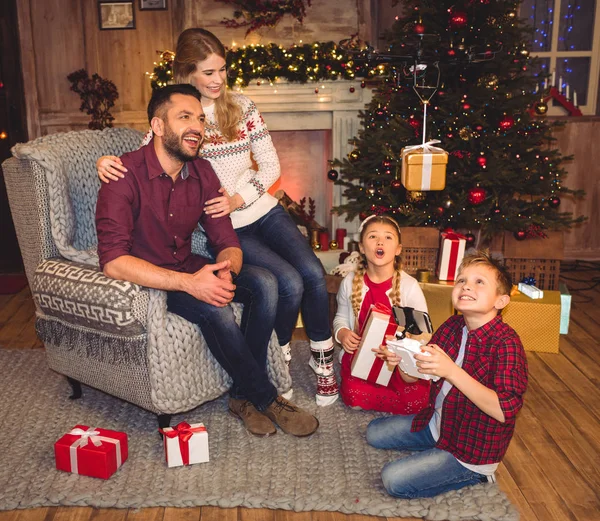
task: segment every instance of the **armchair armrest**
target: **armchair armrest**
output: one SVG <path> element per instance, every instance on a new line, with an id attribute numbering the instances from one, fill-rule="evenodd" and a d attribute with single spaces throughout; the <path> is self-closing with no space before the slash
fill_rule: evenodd
<path id="1" fill-rule="evenodd" d="M 62 258 L 52 258 L 44 261 L 36 268 L 32 286 L 32 294 L 40 313 L 59 319 L 72 325 L 100 331 L 107 334 L 114 334 L 122 336 L 132 336 L 145 333 L 148 313 L 148 290 L 137 284 L 108 278 L 96 267 L 66 260 Z"/>

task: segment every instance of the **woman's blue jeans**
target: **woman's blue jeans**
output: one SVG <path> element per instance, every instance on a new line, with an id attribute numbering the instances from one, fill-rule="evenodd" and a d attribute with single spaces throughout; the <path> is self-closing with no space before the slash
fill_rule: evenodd
<path id="1" fill-rule="evenodd" d="M 405 499 L 421 497 L 432 497 L 444 492 L 487 481 L 487 477 L 470 470 L 459 463 L 453 455 L 446 451 L 435 448 L 435 442 L 428 427 L 418 432 L 410 432 L 412 421 L 415 415 L 405 416 L 398 415 L 378 418 L 369 423 L 366 435 L 368 443 L 375 448 L 417 452 L 405 458 L 385 464 L 381 474 L 384 487 L 390 495 Z"/>
<path id="2" fill-rule="evenodd" d="M 329 322 L 329 305 L 323 266 L 315 255 L 307 240 L 302 235 L 289 215 L 279 203 L 265 215 L 250 225 L 236 229 L 244 256 L 244 263 L 265 268 L 275 275 L 277 281 L 279 298 L 274 329 L 282 346 L 290 342 L 300 308 L 307 335 L 312 341 L 323 341 L 332 337 Z"/>
<path id="3" fill-rule="evenodd" d="M 244 305 L 241 324 L 237 325 L 231 306 L 217 307 L 199 300 L 184 292 L 167 292 L 167 310 L 172 312 L 199 326 L 212 354 L 234 381 L 229 395 L 234 398 L 247 399 L 259 410 L 265 410 L 274 400 L 278 393 L 268 378 L 267 369 L 267 355 L 268 345 L 274 326 L 277 303 L 277 283 L 275 277 L 265 269 L 246 265 L 242 269 L 235 283 L 236 287 L 234 301 Z"/>

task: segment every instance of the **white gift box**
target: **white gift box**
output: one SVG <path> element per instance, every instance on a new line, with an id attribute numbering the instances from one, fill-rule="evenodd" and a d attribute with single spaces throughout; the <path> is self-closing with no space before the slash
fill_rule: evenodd
<path id="1" fill-rule="evenodd" d="M 441 241 L 439 255 L 439 259 L 437 271 L 438 279 L 444 281 L 455 281 L 458 269 L 464 257 L 466 245 L 466 237 L 462 235 L 452 232 L 441 232 Z"/>
<path id="2" fill-rule="evenodd" d="M 166 428 L 159 430 L 163 433 L 163 438 L 166 460 L 168 467 L 174 467 L 209 462 L 209 456 L 208 433 L 203 423 L 188 424 L 183 421 L 174 428 Z"/>
<path id="3" fill-rule="evenodd" d="M 544 296 L 544 292 L 538 288 L 534 286 L 528 284 L 522 283 L 518 283 L 518 290 L 525 295 L 532 299 L 542 299 Z"/>
<path id="4" fill-rule="evenodd" d="M 440 377 L 432 375 L 419 373 L 414 354 L 421 354 L 429 357 L 431 353 L 421 350 L 421 343 L 417 340 L 409 338 L 397 340 L 387 340 L 387 348 L 389 349 L 401 357 L 400 365 L 400 369 L 412 377 L 427 380 L 437 381 Z"/>
<path id="5" fill-rule="evenodd" d="M 394 367 L 392 367 L 382 360 L 377 358 L 372 349 L 377 348 L 382 344 L 385 337 L 386 331 L 390 323 L 390 314 L 383 313 L 372 308 L 370 312 L 363 330 L 360 343 L 357 351 L 352 362 L 351 373 L 354 376 L 380 385 L 387 386 L 393 373 Z"/>
<path id="6" fill-rule="evenodd" d="M 559 287 L 561 295 L 561 311 L 560 330 L 560 334 L 568 334 L 570 317 L 571 305 L 571 296 L 566 285 L 562 283 L 558 285 Z"/>

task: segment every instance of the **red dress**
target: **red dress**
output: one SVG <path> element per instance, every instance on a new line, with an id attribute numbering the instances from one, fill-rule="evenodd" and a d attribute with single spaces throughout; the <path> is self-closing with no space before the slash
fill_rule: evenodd
<path id="1" fill-rule="evenodd" d="M 351 366 L 354 355 L 345 352 L 342 358 L 341 367 L 341 381 L 340 394 L 345 404 L 352 407 L 359 407 L 363 409 L 404 415 L 415 414 L 425 407 L 428 402 L 430 384 L 428 380 L 420 380 L 411 384 L 405 382 L 401 377 L 398 368 L 394 371 L 388 386 L 384 386 L 366 381 L 351 375 Z M 389 307 L 391 304 L 386 292 L 392 288 L 392 278 L 380 283 L 373 283 L 365 273 L 364 282 L 369 288 L 362 303 L 358 319 L 358 330 L 361 330 L 371 304 L 380 303 Z M 394 320 L 390 316 L 390 326 L 387 334 L 393 334 L 397 328 Z"/>

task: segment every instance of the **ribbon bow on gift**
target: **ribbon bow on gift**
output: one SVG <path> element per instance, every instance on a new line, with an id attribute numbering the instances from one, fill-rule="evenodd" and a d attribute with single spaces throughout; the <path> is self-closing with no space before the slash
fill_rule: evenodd
<path id="1" fill-rule="evenodd" d="M 442 232 L 442 237 L 449 240 L 453 241 L 460 240 L 466 240 L 466 236 L 463 235 L 453 231 L 450 231 L 446 232 Z"/>
<path id="2" fill-rule="evenodd" d="M 178 425 L 171 429 L 167 430 L 159 429 L 159 432 L 168 438 L 178 438 L 183 465 L 189 465 L 189 441 L 195 433 L 206 432 L 207 430 L 204 426 L 192 427 L 186 422 L 180 422 Z"/>
<path id="3" fill-rule="evenodd" d="M 432 146 L 442 142 L 439 140 L 435 139 L 421 143 L 423 144 L 408 146 L 403 148 L 403 154 L 420 149 L 423 149 L 424 153 L 444 152 L 444 150 L 438 147 Z"/>
<path id="4" fill-rule="evenodd" d="M 122 460 L 120 442 L 119 440 L 100 435 L 100 432 L 91 427 L 86 429 L 74 428 L 67 434 L 80 437 L 72 443 L 70 447 L 70 454 L 71 472 L 77 474 L 78 474 L 78 465 L 77 450 L 78 448 L 87 446 L 90 440 L 94 446 L 98 447 L 102 445 L 102 442 L 106 442 L 114 444 L 116 447 L 116 463 L 118 469 L 122 464 Z"/>

